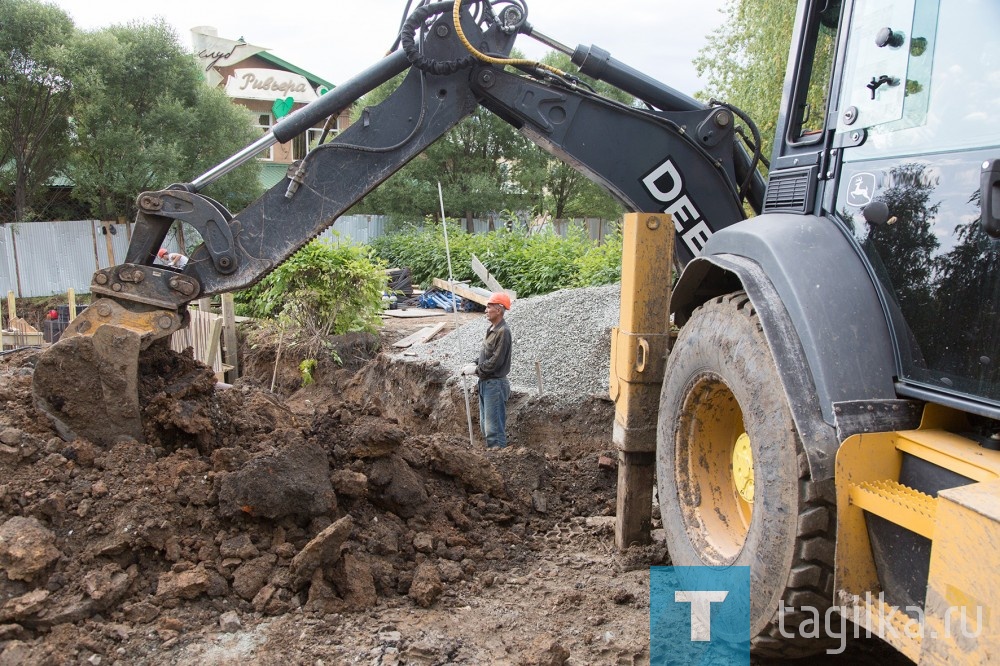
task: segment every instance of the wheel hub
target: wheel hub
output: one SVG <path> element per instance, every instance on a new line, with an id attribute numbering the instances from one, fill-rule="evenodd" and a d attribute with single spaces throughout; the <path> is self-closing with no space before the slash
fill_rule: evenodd
<path id="1" fill-rule="evenodd" d="M 750 437 L 744 432 L 738 437 L 733 449 L 732 461 L 733 475 L 734 482 L 738 493 L 745 502 L 752 504 L 754 499 L 754 476 L 752 451 Z"/>

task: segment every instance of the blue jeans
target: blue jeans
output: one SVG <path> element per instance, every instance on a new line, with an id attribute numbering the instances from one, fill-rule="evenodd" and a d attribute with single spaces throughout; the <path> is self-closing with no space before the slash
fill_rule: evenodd
<path id="1" fill-rule="evenodd" d="M 478 387 L 481 431 L 486 440 L 487 448 L 504 448 L 507 444 L 505 428 L 506 424 L 506 403 L 510 394 L 510 384 L 506 378 L 480 380 Z"/>

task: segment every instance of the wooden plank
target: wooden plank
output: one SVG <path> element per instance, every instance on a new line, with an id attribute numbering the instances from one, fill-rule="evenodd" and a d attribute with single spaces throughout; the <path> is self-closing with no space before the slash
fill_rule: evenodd
<path id="1" fill-rule="evenodd" d="M 240 375 L 238 359 L 238 343 L 236 329 L 236 323 L 234 297 L 231 292 L 222 294 L 222 305 L 223 331 L 225 352 L 224 365 L 226 369 L 225 377 L 228 383 L 233 383 Z"/>
<path id="2" fill-rule="evenodd" d="M 220 344 L 220 340 L 223 323 L 221 317 L 215 317 L 211 323 L 208 338 L 208 346 L 205 352 L 204 363 L 212 367 L 216 372 L 216 377 L 219 382 L 224 379 L 224 374 L 221 369 Z"/>
<path id="3" fill-rule="evenodd" d="M 394 318 L 421 318 L 443 316 L 447 313 L 439 309 L 417 308 L 405 310 L 384 310 L 380 316 Z"/>
<path id="4" fill-rule="evenodd" d="M 622 551 L 634 543 L 643 544 L 649 543 L 651 535 L 651 519 L 653 487 L 655 480 L 655 453 L 619 451 L 618 478 L 615 535 L 616 547 Z"/>
<path id="5" fill-rule="evenodd" d="M 16 330 L 4 331 L 0 332 L 0 347 L 7 349 L 18 348 L 28 346 L 40 345 L 44 343 L 43 334 L 39 332 L 35 333 L 23 332 Z"/>
<path id="6" fill-rule="evenodd" d="M 224 369 L 221 357 L 219 340 L 223 325 L 223 320 L 221 316 L 203 312 L 195 309 L 190 309 L 190 326 L 175 332 L 171 337 L 170 346 L 174 351 L 182 352 L 186 347 L 192 347 L 195 359 L 211 367 L 219 375 Z"/>
<path id="7" fill-rule="evenodd" d="M 110 229 L 113 222 L 101 222 L 102 232 L 105 237 L 107 258 L 109 266 L 115 266 L 117 262 L 116 262 L 114 254 L 114 248 L 112 236 Z"/>
<path id="8" fill-rule="evenodd" d="M 486 305 L 490 296 L 490 293 L 483 294 L 473 290 L 469 285 L 458 283 L 451 284 L 443 279 L 437 278 L 433 278 L 432 282 L 434 286 L 453 293 L 466 299 L 484 306 Z"/>
<path id="9" fill-rule="evenodd" d="M 485 265 L 479 260 L 477 256 L 473 254 L 471 257 L 471 265 L 473 270 L 476 274 L 490 290 L 495 292 L 499 291 L 503 291 L 503 289 L 497 280 L 489 272 Z"/>
<path id="10" fill-rule="evenodd" d="M 429 341 L 435 337 L 445 326 L 445 322 L 440 322 L 432 327 L 424 327 L 427 328 L 432 328 L 429 332 L 418 340 L 418 343 L 425 343 Z"/>
<path id="11" fill-rule="evenodd" d="M 399 348 L 406 348 L 419 343 L 423 343 L 433 338 L 445 326 L 445 322 L 441 322 L 433 326 L 427 326 L 423 327 L 414 333 L 394 343 L 393 346 Z"/>
<path id="12" fill-rule="evenodd" d="M 0 347 L 7 349 L 12 349 L 43 344 L 43 334 L 39 332 L 25 320 L 19 317 L 12 316 L 8 322 L 8 329 L 3 330 L 0 334 Z M 13 299 L 9 303 L 9 308 L 13 307 Z M 11 308 L 10 313 L 13 315 L 15 312 Z"/>
<path id="13" fill-rule="evenodd" d="M 473 254 L 471 257 L 471 265 L 473 270 L 488 288 L 494 292 L 503 292 L 507 294 L 512 301 L 516 300 L 516 292 L 504 289 L 500 284 L 479 259 Z"/>
<path id="14" fill-rule="evenodd" d="M 28 322 L 22 318 L 18 317 L 15 317 L 10 320 L 8 325 L 10 330 L 25 334 L 35 334 L 40 332 Z"/>
<path id="15" fill-rule="evenodd" d="M 433 327 L 427 326 L 393 343 L 393 347 L 400 348 L 406 348 L 416 343 L 426 332 L 430 331 Z"/>

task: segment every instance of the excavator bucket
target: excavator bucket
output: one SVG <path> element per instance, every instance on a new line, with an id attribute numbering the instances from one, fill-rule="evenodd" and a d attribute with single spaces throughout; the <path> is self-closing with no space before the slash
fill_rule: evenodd
<path id="1" fill-rule="evenodd" d="M 143 441 L 143 435 L 138 388 L 139 353 L 157 340 L 164 338 L 182 327 L 187 319 L 184 314 L 140 304 L 105 298 L 96 301 L 81 314 L 66 331 L 58 342 L 44 352 L 34 370 L 32 389 L 36 407 L 48 416 L 64 440 L 84 438 L 100 445 L 109 445 L 122 435 Z"/>

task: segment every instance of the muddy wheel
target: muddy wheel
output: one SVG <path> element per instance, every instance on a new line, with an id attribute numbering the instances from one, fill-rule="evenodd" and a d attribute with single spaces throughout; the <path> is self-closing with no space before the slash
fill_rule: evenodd
<path id="1" fill-rule="evenodd" d="M 812 613 L 790 612 L 779 626 L 778 607 L 815 608 L 821 618 L 832 601 L 834 512 L 829 483 L 812 484 L 805 457 L 770 350 L 747 294 L 739 292 L 714 299 L 697 310 L 682 330 L 668 360 L 660 401 L 657 452 L 659 502 L 673 566 L 749 566 L 751 571 L 751 649 L 754 654 L 787 657 L 807 656 L 828 648 L 830 641 L 816 636 L 816 623 L 809 623 L 809 637 L 800 635 L 798 624 L 813 617 Z"/>

